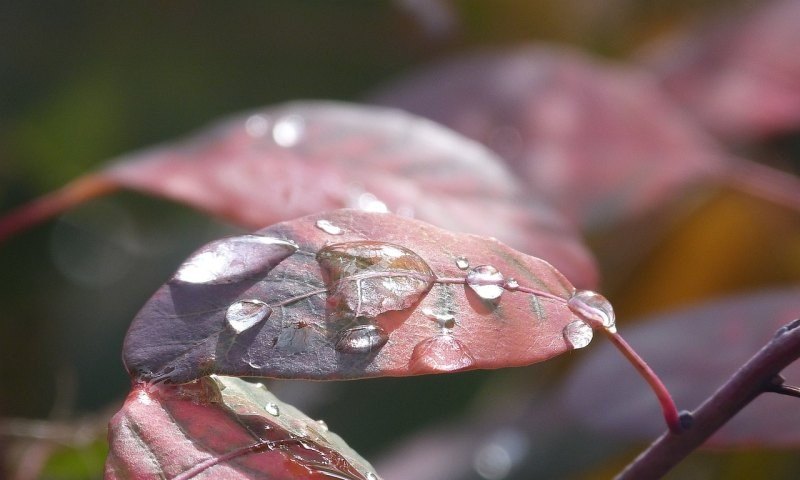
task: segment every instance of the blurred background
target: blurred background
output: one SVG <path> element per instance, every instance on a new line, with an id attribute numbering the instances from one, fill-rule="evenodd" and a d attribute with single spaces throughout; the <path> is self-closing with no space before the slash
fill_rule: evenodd
<path id="1" fill-rule="evenodd" d="M 625 60 L 671 32 L 703 19 L 719 17 L 760 2 L 708 0 L 521 1 L 277 1 L 29 2 L 9 0 L 0 3 L 0 214 L 55 188 L 123 153 L 176 138 L 227 114 L 293 99 L 336 99 L 358 101 L 386 82 L 415 67 L 481 46 L 511 46 L 530 41 L 563 42 L 597 55 Z M 105 453 L 104 424 L 122 401 L 130 385 L 120 360 L 122 337 L 135 313 L 189 253 L 208 240 L 240 230 L 182 205 L 133 193 L 120 193 L 88 203 L 0 245 L 0 416 L 6 418 L 0 439 L 0 478 L 100 479 Z M 588 239 L 600 258 L 609 297 L 615 302 L 623 332 L 628 319 L 719 295 L 800 282 L 800 225 L 797 214 L 743 194 L 721 188 L 679 207 L 681 215 L 665 211 L 645 254 L 621 273 L 608 260 L 626 234 L 654 228 L 648 220 L 631 221 L 612 232 L 590 232 Z M 271 388 L 280 397 L 324 421 L 377 467 L 391 464 L 391 450 L 422 429 L 473 418 L 492 418 L 491 409 L 529 408 L 554 388 L 583 356 L 584 351 L 541 365 L 502 371 L 337 383 L 273 382 Z M 491 468 L 492 452 L 479 449 L 464 479 L 540 478 L 606 478 L 627 462 L 645 443 L 605 437 L 568 425 L 559 433 L 522 441 L 505 431 L 487 432 L 517 462 L 537 462 L 537 469 L 518 474 Z M 800 466 L 796 451 L 705 452 L 695 455 L 670 478 L 797 478 Z M 735 146 L 740 151 L 763 159 L 780 158 L 784 167 L 800 169 L 798 131 Z M 444 456 L 463 438 L 453 433 L 453 445 L 437 444 Z"/>

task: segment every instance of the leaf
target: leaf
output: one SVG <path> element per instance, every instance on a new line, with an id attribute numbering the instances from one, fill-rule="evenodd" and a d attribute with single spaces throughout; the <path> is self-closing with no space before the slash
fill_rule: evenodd
<path id="1" fill-rule="evenodd" d="M 108 193 L 114 185 L 176 200 L 252 229 L 320 211 L 349 207 L 372 211 L 395 211 L 424 220 L 448 229 L 496 237 L 519 249 L 546 258 L 569 275 L 580 287 L 593 288 L 597 283 L 597 272 L 592 258 L 575 231 L 552 207 L 523 189 L 498 158 L 483 147 L 429 121 L 394 110 L 329 102 L 296 102 L 229 118 L 201 131 L 186 140 L 124 156 L 97 174 L 89 175 L 19 211 L 0 219 L 0 238 L 91 197 Z"/>
<path id="2" fill-rule="evenodd" d="M 707 127 L 722 137 L 735 142 L 800 130 L 800 57 L 792 46 L 800 45 L 800 3 L 794 0 L 758 2 L 733 15 L 696 25 L 693 30 L 681 33 L 671 40 L 651 47 L 645 59 L 661 77 L 664 87 Z"/>
<path id="3" fill-rule="evenodd" d="M 713 392 L 772 337 L 779 328 L 800 315 L 800 288 L 795 287 L 726 299 L 651 318 L 645 323 L 627 329 L 627 338 L 660 376 L 681 408 L 694 408 Z M 569 380 L 561 393 L 562 402 L 574 418 L 594 428 L 634 438 L 650 438 L 663 431 L 659 412 L 646 385 L 632 375 L 620 375 L 619 357 L 610 345 L 602 345 L 588 353 L 582 364 Z M 711 438 L 708 445 L 715 447 L 736 447 L 747 446 L 796 448 L 800 443 L 800 413 L 796 399 L 764 393 Z M 795 363 L 783 372 L 789 384 L 800 381 L 800 364 Z"/>
<path id="4" fill-rule="evenodd" d="M 281 223 L 256 232 L 258 236 L 296 245 L 298 250 L 277 264 L 259 257 L 239 258 L 254 275 L 238 281 L 189 284 L 176 280 L 187 265 L 196 270 L 207 247 L 190 257 L 167 284 L 161 287 L 133 320 L 123 348 L 124 361 L 131 375 L 149 382 L 186 382 L 207 374 L 322 379 L 397 376 L 532 364 L 587 344 L 591 337 L 591 328 L 575 329 L 576 318 L 566 304 L 576 290 L 569 281 L 545 261 L 516 252 L 498 241 L 471 235 L 452 233 L 416 220 L 385 213 L 339 210 Z M 235 240 L 213 242 L 218 247 Z M 262 269 L 257 276 L 250 263 Z"/>
<path id="5" fill-rule="evenodd" d="M 377 103 L 401 108 L 432 119 L 487 145 L 508 160 L 510 166 L 527 181 L 531 189 L 541 193 L 570 217 L 584 226 L 598 228 L 632 215 L 640 215 L 675 195 L 688 185 L 700 182 L 720 168 L 723 156 L 718 146 L 695 126 L 691 118 L 679 111 L 646 72 L 599 61 L 568 49 L 542 46 L 527 46 L 508 51 L 476 53 L 430 67 L 388 86 L 372 98 Z"/>
<path id="6" fill-rule="evenodd" d="M 135 385 L 122 408 L 111 420 L 109 426 L 110 451 L 105 468 L 105 479 L 150 478 L 191 479 L 302 479 L 379 480 L 371 466 L 322 423 L 312 420 L 290 405 L 281 402 L 260 384 L 252 384 L 236 378 L 212 376 L 181 386 L 155 386 Z"/>

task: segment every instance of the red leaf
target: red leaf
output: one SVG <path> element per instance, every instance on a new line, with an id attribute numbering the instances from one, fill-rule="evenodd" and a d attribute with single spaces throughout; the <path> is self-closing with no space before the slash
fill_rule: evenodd
<path id="1" fill-rule="evenodd" d="M 644 324 L 627 329 L 626 337 L 668 386 L 679 407 L 692 409 L 698 405 L 765 344 L 781 326 L 800 316 L 800 289 L 795 288 L 728 299 L 657 317 Z M 626 368 L 611 345 L 601 345 L 586 355 L 584 362 L 571 378 L 562 393 L 562 402 L 576 419 L 595 428 L 637 438 L 651 438 L 664 430 L 660 414 L 645 383 L 632 375 L 620 375 L 616 373 Z M 800 443 L 800 414 L 796 399 L 764 393 L 710 439 L 710 446 L 748 446 L 797 447 Z M 795 363 L 783 372 L 790 384 L 800 380 L 800 363 Z"/>
<path id="2" fill-rule="evenodd" d="M 665 88 L 710 129 L 721 136 L 736 142 L 749 138 L 766 136 L 800 130 L 800 57 L 795 46 L 800 45 L 800 2 L 794 0 L 753 3 L 736 17 L 701 25 L 692 31 L 652 49 L 649 62 L 662 77 Z"/>
<path id="3" fill-rule="evenodd" d="M 325 480 L 334 478 L 352 480 L 379 480 L 371 466 L 324 425 L 309 418 L 291 406 L 281 402 L 259 384 L 251 384 L 235 378 L 223 377 L 208 377 L 182 386 L 135 386 L 121 410 L 110 420 L 109 431 L 110 452 L 106 464 L 105 479 L 147 479 L 151 478 L 198 479 L 292 479 Z"/>
<path id="4" fill-rule="evenodd" d="M 252 229 L 315 212 L 345 207 L 401 212 L 452 230 L 497 237 L 519 249 L 547 259 L 570 276 L 580 287 L 593 288 L 597 282 L 595 263 L 574 230 L 554 210 L 525 191 L 495 156 L 479 145 L 429 121 L 392 110 L 327 102 L 302 102 L 283 105 L 229 119 L 196 134 L 187 140 L 123 157 L 98 174 L 92 175 L 62 190 L 0 220 L 0 239 L 91 196 L 108 193 L 109 183 L 180 201 Z"/>
<path id="5" fill-rule="evenodd" d="M 680 189 L 713 173 L 723 157 L 714 142 L 698 130 L 690 119 L 676 108 L 647 74 L 637 70 L 600 62 L 576 52 L 564 49 L 530 46 L 506 52 L 475 54 L 428 68 L 387 88 L 375 98 L 378 103 L 399 107 L 435 120 L 487 145 L 506 158 L 514 169 L 528 181 L 532 189 L 543 194 L 572 218 L 585 225 L 597 227 L 630 215 L 640 214 L 675 195 Z"/>
<path id="6" fill-rule="evenodd" d="M 588 343 L 592 330 L 571 313 L 566 303 L 576 290 L 551 264 L 515 251 L 493 239 L 452 233 L 422 222 L 398 216 L 354 210 L 339 210 L 281 223 L 257 232 L 264 240 L 266 258 L 224 247 L 243 244 L 235 238 L 217 241 L 193 254 L 139 312 L 127 335 L 123 351 L 126 366 L 133 376 L 152 382 L 186 382 L 207 374 L 325 379 L 395 376 L 524 365 L 541 361 Z M 218 265 L 236 265 L 236 276 L 228 279 Z M 209 282 L 185 283 L 187 268 L 198 278 L 208 278 Z M 296 253 L 271 248 L 274 244 L 296 245 Z M 245 278 L 237 273 L 244 269 L 251 274 Z M 208 251 L 229 253 L 209 257 Z"/>

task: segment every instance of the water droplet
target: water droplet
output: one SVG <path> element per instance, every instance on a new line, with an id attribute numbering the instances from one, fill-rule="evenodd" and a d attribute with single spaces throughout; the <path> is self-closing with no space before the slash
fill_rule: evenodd
<path id="1" fill-rule="evenodd" d="M 263 390 L 267 390 L 265 385 L 262 383 L 259 382 L 254 384 L 256 388 Z"/>
<path id="2" fill-rule="evenodd" d="M 568 301 L 568 305 L 571 311 L 582 318 L 591 323 L 595 322 L 595 327 L 602 327 L 607 329 L 612 332 L 616 332 L 615 321 L 615 316 L 612 305 L 605 297 L 595 292 L 587 290 L 580 290 L 575 292 Z"/>
<path id="3" fill-rule="evenodd" d="M 593 337 L 593 331 L 591 327 L 582 320 L 575 320 L 564 327 L 563 333 L 565 341 L 574 349 L 578 349 L 583 348 L 589 345 Z"/>
<path id="4" fill-rule="evenodd" d="M 387 205 L 382 201 L 377 198 L 374 194 L 367 192 L 359 195 L 357 203 L 359 209 L 367 212 L 384 213 L 390 212 Z"/>
<path id="5" fill-rule="evenodd" d="M 379 480 L 379 478 L 376 474 L 372 472 L 368 472 L 366 475 L 366 480 Z"/>
<path id="6" fill-rule="evenodd" d="M 245 122 L 245 131 L 252 137 L 257 138 L 262 137 L 268 133 L 269 129 L 269 119 L 267 116 L 260 114 L 250 115 Z"/>
<path id="7" fill-rule="evenodd" d="M 448 313 L 438 313 L 433 311 L 429 309 L 423 309 L 422 313 L 431 318 L 435 320 L 441 328 L 452 329 L 456 323 L 454 314 Z"/>
<path id="8" fill-rule="evenodd" d="M 280 409 L 278 404 L 271 402 L 267 402 L 264 407 L 267 413 L 271 415 L 276 417 L 280 415 Z"/>
<path id="9" fill-rule="evenodd" d="M 325 421 L 321 419 L 320 419 L 316 421 L 316 422 L 321 430 L 325 432 L 329 431 L 329 427 Z"/>
<path id="10" fill-rule="evenodd" d="M 378 326 L 370 324 L 366 325 L 361 325 L 341 331 L 335 345 L 335 350 L 345 353 L 361 354 L 376 351 L 385 345 L 389 338 L 387 332 Z"/>
<path id="11" fill-rule="evenodd" d="M 460 341 L 447 334 L 443 334 L 426 339 L 415 346 L 409 362 L 409 369 L 416 373 L 431 373 L 455 371 L 468 368 L 474 364 L 475 360 L 466 346 Z"/>
<path id="12" fill-rule="evenodd" d="M 298 115 L 289 115 L 280 119 L 274 126 L 272 132 L 272 137 L 276 144 L 283 147 L 291 147 L 296 145 L 302 138 L 305 132 L 305 123 L 302 117 Z"/>
<path id="13" fill-rule="evenodd" d="M 316 258 L 322 269 L 325 280 L 329 290 L 328 306 L 333 316 L 343 318 L 365 317 L 373 318 L 382 313 L 392 310 L 403 310 L 416 304 L 433 286 L 435 277 L 431 269 L 423 259 L 407 248 L 385 242 L 359 241 L 327 245 L 318 251 Z"/>
<path id="14" fill-rule="evenodd" d="M 457 267 L 462 270 L 466 270 L 468 269 L 470 265 L 468 259 L 464 256 L 461 256 L 457 257 L 455 262 Z"/>
<path id="15" fill-rule="evenodd" d="M 297 251 L 298 247 L 294 243 L 270 237 L 255 235 L 243 235 L 226 238 L 211 242 L 192 254 L 179 268 L 173 278 L 177 282 L 193 284 L 220 284 L 231 283 L 260 274 L 265 275 L 282 261 Z"/>
<path id="16" fill-rule="evenodd" d="M 505 284 L 505 288 L 511 290 L 516 290 L 519 288 L 519 284 L 517 280 L 513 278 L 509 278 L 506 282 Z"/>
<path id="17" fill-rule="evenodd" d="M 316 227 L 325 232 L 332 235 L 340 235 L 345 232 L 339 227 L 333 224 L 329 220 L 320 219 L 315 222 Z"/>
<path id="18" fill-rule="evenodd" d="M 236 333 L 240 333 L 252 327 L 268 317 L 272 312 L 272 308 L 267 304 L 259 300 L 251 299 L 247 300 L 240 300 L 230 305 L 226 313 L 226 319 L 229 325 Z"/>
<path id="19" fill-rule="evenodd" d="M 502 274 L 494 267 L 490 265 L 481 265 L 472 269 L 467 276 L 466 281 L 470 288 L 481 298 L 487 300 L 493 300 L 499 298 L 503 292 L 504 279 Z"/>

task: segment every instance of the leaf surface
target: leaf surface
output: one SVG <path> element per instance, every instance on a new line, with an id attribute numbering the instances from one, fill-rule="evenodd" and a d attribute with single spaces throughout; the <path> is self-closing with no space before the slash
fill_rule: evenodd
<path id="1" fill-rule="evenodd" d="M 701 180 L 719 167 L 722 156 L 716 144 L 706 135 L 661 92 L 653 78 L 643 71 L 602 62 L 571 50 L 542 46 L 528 46 L 508 51 L 477 53 L 430 67 L 388 86 L 372 99 L 378 103 L 398 107 L 435 120 L 487 145 L 507 159 L 511 167 L 525 179 L 533 190 L 541 192 L 570 217 L 585 226 L 597 227 L 631 215 L 640 214 L 668 199 L 683 187 Z"/>
<path id="2" fill-rule="evenodd" d="M 680 408 L 693 409 L 711 394 L 770 339 L 781 326 L 800 317 L 800 288 L 790 288 L 731 298 L 652 318 L 648 322 L 626 329 L 626 338 L 648 362 L 668 387 Z M 659 411 L 650 399 L 651 393 L 643 382 L 631 375 L 617 375 L 625 367 L 611 345 L 602 345 L 588 353 L 582 364 L 569 380 L 562 392 L 562 402 L 575 420 L 599 429 L 635 438 L 650 438 L 663 431 Z M 719 447 L 748 446 L 795 447 L 800 444 L 800 410 L 795 399 L 774 394 L 763 394 L 735 417 L 709 440 L 709 445 Z M 788 384 L 800 383 L 800 364 L 795 363 L 783 372 Z"/>
<path id="3" fill-rule="evenodd" d="M 800 56 L 794 46 L 800 44 L 800 2 L 793 0 L 755 2 L 734 16 L 703 23 L 673 39 L 651 48 L 645 59 L 661 77 L 665 89 L 698 117 L 706 127 L 723 137 L 735 142 L 800 130 Z"/>
<path id="4" fill-rule="evenodd" d="M 252 384 L 236 378 L 213 376 L 180 386 L 135 386 L 122 408 L 111 420 L 109 426 L 110 451 L 105 466 L 105 479 L 153 478 L 186 479 L 240 479 L 375 480 L 379 479 L 370 465 L 322 423 L 312 420 L 293 407 L 278 400 L 260 384 Z"/>
<path id="5" fill-rule="evenodd" d="M 323 379 L 397 376 L 522 365 L 539 362 L 588 343 L 586 329 L 578 329 L 583 338 L 573 338 L 577 319 L 566 304 L 575 291 L 572 284 L 548 262 L 516 252 L 498 241 L 472 235 L 452 233 L 420 221 L 390 214 L 345 209 L 306 217 L 268 227 L 255 234 L 272 240 L 264 244 L 286 243 L 298 246 L 296 252 L 287 256 L 285 250 L 266 249 L 273 259 L 236 257 L 240 261 L 261 266 L 261 272 L 245 267 L 253 275 L 228 281 L 215 277 L 213 282 L 189 284 L 178 280 L 186 267 L 197 272 L 208 246 L 188 258 L 169 282 L 160 288 L 134 319 L 126 338 L 122 354 L 131 375 L 150 382 L 186 382 L 208 374 Z M 238 243 L 236 237 L 211 243 L 216 251 L 227 242 Z M 210 265 L 234 263 L 215 259 Z"/>

